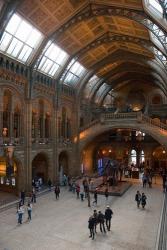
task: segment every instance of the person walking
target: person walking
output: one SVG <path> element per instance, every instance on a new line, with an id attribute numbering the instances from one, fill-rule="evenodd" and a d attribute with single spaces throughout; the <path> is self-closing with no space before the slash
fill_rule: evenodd
<path id="1" fill-rule="evenodd" d="M 90 232 L 89 238 L 93 238 L 91 239 L 94 240 L 95 233 L 94 230 L 95 222 L 95 218 L 92 216 L 90 216 L 88 222 L 88 227 L 90 231 Z"/>
<path id="2" fill-rule="evenodd" d="M 145 208 L 146 202 L 147 197 L 146 196 L 143 192 L 141 198 L 141 203 L 143 210 Z"/>
<path id="3" fill-rule="evenodd" d="M 50 179 L 49 178 L 48 183 L 49 191 L 51 191 L 51 189 L 52 183 Z"/>
<path id="4" fill-rule="evenodd" d="M 110 231 L 111 223 L 111 221 L 113 213 L 112 209 L 108 206 L 110 205 L 107 205 L 105 212 L 106 226 L 108 231 Z"/>
<path id="5" fill-rule="evenodd" d="M 77 183 L 76 187 L 77 199 L 79 199 L 80 187 Z"/>
<path id="6" fill-rule="evenodd" d="M 20 196 L 21 196 L 21 200 L 23 206 L 24 205 L 25 199 L 25 192 L 26 191 L 22 190 Z"/>
<path id="7" fill-rule="evenodd" d="M 30 203 L 28 203 L 27 208 L 28 217 L 28 221 L 30 221 L 32 217 L 31 214 L 32 216 L 32 204 Z"/>
<path id="8" fill-rule="evenodd" d="M 105 219 L 105 218 L 104 214 L 100 211 L 98 213 L 98 220 L 100 224 L 100 231 L 106 233 L 105 224 L 104 225 Z"/>
<path id="9" fill-rule="evenodd" d="M 106 188 L 105 191 L 104 196 L 105 194 L 106 200 L 107 201 L 108 201 L 109 191 L 108 193 L 108 188 Z"/>
<path id="10" fill-rule="evenodd" d="M 31 203 L 36 203 L 36 190 L 33 186 L 31 197 Z"/>
<path id="11" fill-rule="evenodd" d="M 60 189 L 58 185 L 56 185 L 55 188 L 55 192 L 56 200 L 59 199 Z"/>
<path id="12" fill-rule="evenodd" d="M 137 207 L 139 208 L 141 201 L 141 195 L 139 191 L 138 190 L 135 196 L 135 200 L 137 203 Z"/>
<path id="13" fill-rule="evenodd" d="M 95 221 L 94 228 L 95 233 L 97 233 L 96 228 L 97 228 L 98 220 L 98 215 L 97 210 L 94 210 L 93 216 L 95 220 L 94 223 Z"/>
<path id="14" fill-rule="evenodd" d="M 97 188 L 94 193 L 94 199 L 93 204 L 96 204 L 97 206 Z"/>
<path id="15" fill-rule="evenodd" d="M 19 206 L 17 211 L 18 215 L 18 224 L 22 224 L 23 217 L 24 211 L 24 209 L 22 205 L 20 206 Z"/>

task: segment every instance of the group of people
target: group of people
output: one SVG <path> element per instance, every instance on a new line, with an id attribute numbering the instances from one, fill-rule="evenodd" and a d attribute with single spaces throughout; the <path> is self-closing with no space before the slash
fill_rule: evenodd
<path id="1" fill-rule="evenodd" d="M 20 204 L 19 202 L 17 210 L 18 220 L 18 224 L 22 224 L 23 220 L 23 216 L 25 212 L 25 204 L 24 206 L 21 202 Z M 31 221 L 32 207 L 32 202 L 31 204 L 29 200 L 26 207 L 28 218 L 27 216 L 27 221 Z"/>
<path id="2" fill-rule="evenodd" d="M 143 191 L 142 195 L 140 192 L 141 191 L 137 191 L 136 195 L 135 196 L 135 200 L 137 204 L 138 209 L 140 206 L 141 205 L 143 209 L 145 208 L 146 204 L 147 197 L 146 196 Z"/>
<path id="3" fill-rule="evenodd" d="M 93 241 L 95 237 L 95 234 L 97 234 L 97 226 L 99 223 L 100 229 L 100 231 L 106 233 L 106 229 L 107 228 L 108 231 L 110 231 L 111 225 L 111 221 L 113 213 L 112 209 L 111 209 L 108 204 L 106 208 L 104 215 L 101 211 L 94 210 L 94 211 L 93 215 L 90 216 L 88 222 L 88 227 L 90 231 L 90 233 L 89 237 L 92 238 Z M 105 223 L 106 225 L 106 227 L 105 228 Z"/>

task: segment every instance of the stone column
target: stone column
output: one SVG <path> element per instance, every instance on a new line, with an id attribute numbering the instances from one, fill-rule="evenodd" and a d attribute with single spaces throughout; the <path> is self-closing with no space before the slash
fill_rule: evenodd
<path id="1" fill-rule="evenodd" d="M 34 115 L 34 121 L 35 125 L 34 123 L 35 130 L 34 135 L 35 133 L 35 140 L 38 140 L 39 136 L 39 132 L 38 123 L 38 115 L 36 112 Z"/>
<path id="2" fill-rule="evenodd" d="M 59 180 L 58 165 L 58 120 L 57 115 L 58 117 L 57 113 L 58 113 L 57 107 L 54 107 L 53 112 L 53 118 L 51 123 L 52 125 L 52 135 L 53 151 L 53 175 L 52 179 L 53 177 L 53 182 L 59 181 L 58 178 Z"/>
<path id="3" fill-rule="evenodd" d="M 0 94 L 0 137 L 2 137 L 3 125 L 3 98 L 4 92 L 3 94 L 3 89 L 1 89 Z"/>
<path id="4" fill-rule="evenodd" d="M 25 140 L 24 148 L 25 152 L 25 159 L 24 163 L 25 169 L 25 184 L 24 182 L 25 190 L 27 191 L 31 191 L 32 189 L 32 154 L 31 156 L 32 148 L 32 139 L 31 135 L 32 129 L 32 105 L 31 100 L 27 100 L 25 114 L 24 116 Z"/>

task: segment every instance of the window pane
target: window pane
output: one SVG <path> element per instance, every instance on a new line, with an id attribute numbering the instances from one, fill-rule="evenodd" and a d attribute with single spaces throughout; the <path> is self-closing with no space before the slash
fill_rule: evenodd
<path id="1" fill-rule="evenodd" d="M 53 76 L 59 70 L 60 66 L 64 64 L 66 59 L 67 59 L 68 55 L 68 54 L 56 45 L 50 41 L 49 41 L 46 46 L 43 53 L 44 53 L 41 61 L 38 67 L 38 69 L 39 69 L 45 73 L 46 73 Z"/>
<path id="2" fill-rule="evenodd" d="M 18 15 L 14 14 L 10 20 L 6 28 L 3 36 L 1 40 L 0 49 L 7 53 L 8 54 L 24 62 L 26 62 L 31 54 L 35 49 L 35 48 L 39 43 L 42 38 L 42 34 L 31 25 Z M 20 50 L 24 49 L 23 50 L 23 51 Z"/>
<path id="3" fill-rule="evenodd" d="M 27 41 L 26 42 L 27 44 L 34 48 L 35 47 L 38 45 L 42 37 L 40 32 L 37 30 L 33 29 L 32 31 L 31 29 L 31 32 L 29 36 Z"/>
<path id="4" fill-rule="evenodd" d="M 58 64 L 54 64 L 48 73 L 49 74 L 53 76 L 54 74 L 55 76 L 55 74 L 60 67 Z"/>
<path id="5" fill-rule="evenodd" d="M 12 36 L 5 32 L 4 32 L 1 42 L 0 46 L 0 50 L 5 51 L 8 46 L 9 43 L 12 37 Z"/>
<path id="6" fill-rule="evenodd" d="M 23 43 L 19 41 L 18 40 L 14 49 L 11 53 L 12 56 L 17 57 L 18 53 L 21 49 L 23 45 Z"/>
<path id="7" fill-rule="evenodd" d="M 11 43 L 7 51 L 7 53 L 11 54 L 17 44 L 18 40 L 15 38 L 14 38 Z"/>
<path id="8" fill-rule="evenodd" d="M 20 24 L 21 20 L 21 19 L 18 15 L 14 14 L 10 20 L 5 30 L 7 30 L 9 33 L 14 34 L 17 29 L 19 24 Z"/>
<path id="9" fill-rule="evenodd" d="M 20 39 L 20 40 L 25 42 L 30 33 L 32 29 L 32 28 L 29 24 L 24 21 L 22 21 L 21 24 L 16 32 L 15 36 Z"/>
<path id="10" fill-rule="evenodd" d="M 33 50 L 29 47 L 25 45 L 21 51 L 21 52 L 18 57 L 18 59 L 23 60 L 21 61 L 26 61 L 31 53 L 32 51 Z"/>

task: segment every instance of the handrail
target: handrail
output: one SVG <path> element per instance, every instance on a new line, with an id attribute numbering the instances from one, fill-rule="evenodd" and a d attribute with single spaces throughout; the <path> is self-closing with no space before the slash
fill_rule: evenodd
<path id="1" fill-rule="evenodd" d="M 166 130 L 167 132 L 167 124 L 161 122 L 153 121 L 155 120 L 143 114 L 141 113 L 143 112 L 129 112 L 127 113 L 102 113 L 100 117 L 100 119 L 97 119 L 91 122 L 85 126 L 80 129 L 80 133 L 81 132 L 99 123 L 106 123 L 104 122 L 109 120 L 126 119 L 134 119 L 140 122 L 145 122 L 151 125 L 151 126 L 155 126 L 162 130 Z"/>
<path id="2" fill-rule="evenodd" d="M 163 130 L 167 130 L 167 125 L 166 124 L 161 122 L 157 122 L 150 118 L 151 117 L 146 117 L 148 116 L 142 114 L 142 121 L 144 121 L 154 126 L 158 127 Z"/>
<path id="3" fill-rule="evenodd" d="M 162 208 L 160 222 L 159 227 L 157 240 L 156 245 L 156 250 L 166 250 L 167 248 L 167 233 L 166 235 L 167 229 L 167 195 L 165 192 L 164 197 L 164 199 Z"/>

